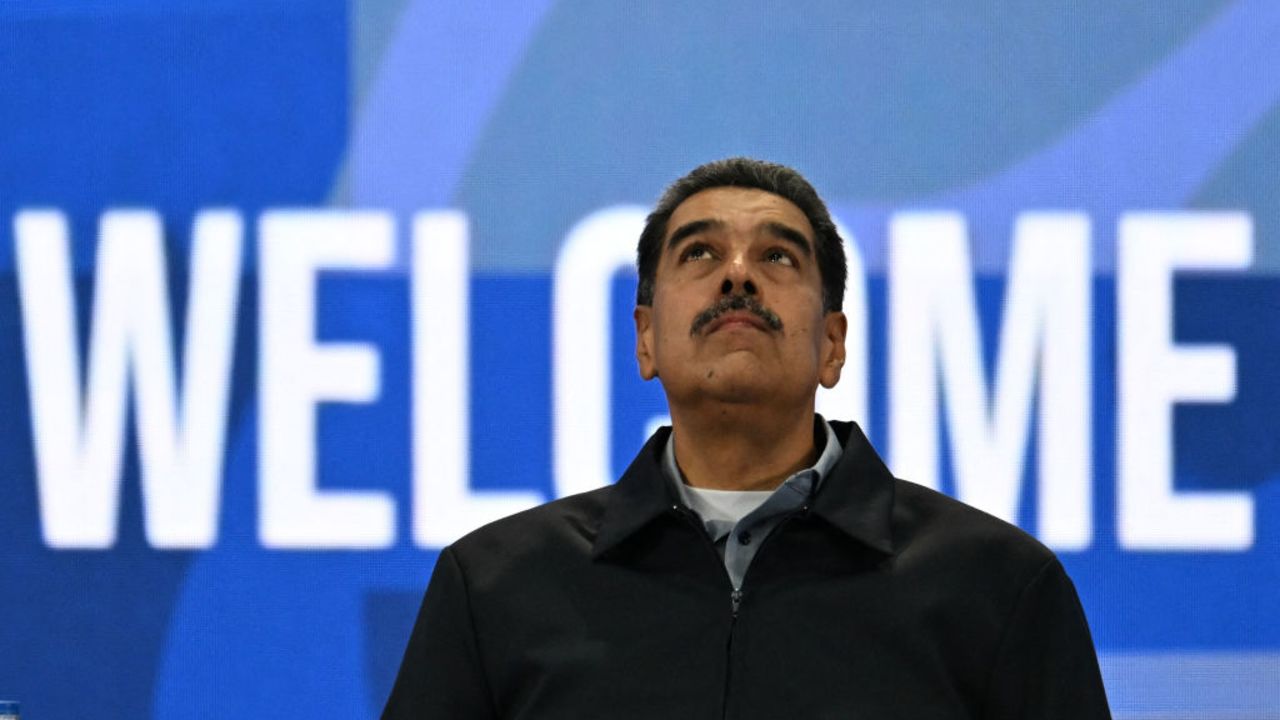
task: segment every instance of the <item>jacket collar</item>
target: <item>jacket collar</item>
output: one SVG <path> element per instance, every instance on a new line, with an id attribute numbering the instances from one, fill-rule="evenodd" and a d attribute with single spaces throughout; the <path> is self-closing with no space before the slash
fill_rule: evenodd
<path id="1" fill-rule="evenodd" d="M 856 423 L 830 421 L 843 447 L 842 458 L 822 482 L 809 510 L 858 542 L 887 554 L 893 553 L 891 522 L 895 481 Z M 593 558 L 601 557 L 662 514 L 682 507 L 661 470 L 661 456 L 670 433 L 670 427 L 663 427 L 654 433 L 609 493 L 592 551 Z"/>
<path id="2" fill-rule="evenodd" d="M 822 484 L 811 506 L 811 511 L 859 542 L 886 554 L 895 552 L 892 537 L 892 517 L 894 502 L 895 480 L 858 425 L 852 422 L 831 421 L 830 424 L 843 445 L 842 457 Z"/>
<path id="3" fill-rule="evenodd" d="M 599 558 L 663 513 L 676 510 L 681 507 L 661 469 L 661 456 L 671 432 L 669 425 L 660 428 L 652 435 L 609 493 L 592 551 L 593 558 Z"/>

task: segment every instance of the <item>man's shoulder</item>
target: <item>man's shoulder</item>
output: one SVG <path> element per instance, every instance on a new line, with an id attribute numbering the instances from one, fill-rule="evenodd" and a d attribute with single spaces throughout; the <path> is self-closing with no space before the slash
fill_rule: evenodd
<path id="1" fill-rule="evenodd" d="M 555 558 L 588 557 L 598 532 L 605 506 L 614 487 L 613 485 L 551 501 L 489 523 L 465 535 L 450 546 L 450 550 L 464 566 L 504 566 L 527 561 L 538 556 L 551 556 Z"/>
<path id="2" fill-rule="evenodd" d="M 893 514 L 895 553 L 900 563 L 924 562 L 932 565 L 940 561 L 958 570 L 979 575 L 996 574 L 1026 581 L 1057 560 L 1053 551 L 1023 529 L 994 515 L 930 488 L 903 479 L 895 479 L 895 498 Z"/>
<path id="3" fill-rule="evenodd" d="M 882 548 L 895 556 L 894 565 L 901 569 L 919 566 L 934 574 L 940 565 L 978 572 L 996 563 L 1021 575 L 1034 574 L 1056 559 L 1052 551 L 1020 528 L 987 512 L 928 487 L 893 476 L 856 423 L 832 421 L 830 425 L 844 445 L 844 455 L 834 471 L 827 503 L 848 521 L 853 514 L 857 519 L 850 521 L 868 531 L 873 538 L 884 538 L 887 544 Z"/>

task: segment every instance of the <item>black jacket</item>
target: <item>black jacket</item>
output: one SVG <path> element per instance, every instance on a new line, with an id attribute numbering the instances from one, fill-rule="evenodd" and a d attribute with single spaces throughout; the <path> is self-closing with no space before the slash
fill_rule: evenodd
<path id="1" fill-rule="evenodd" d="M 843 456 L 808 507 L 789 517 L 766 539 L 735 598 L 722 563 L 697 518 L 680 505 L 660 468 L 667 429 L 655 433 L 616 485 L 553 502 L 480 528 L 444 550 L 438 560 L 383 718 L 398 720 L 429 718 L 874 718 L 1037 718 L 1084 720 L 1110 717 L 1090 635 L 1073 586 L 1053 554 L 1019 529 L 934 491 L 892 478 L 856 424 L 832 423 L 845 448 Z"/>

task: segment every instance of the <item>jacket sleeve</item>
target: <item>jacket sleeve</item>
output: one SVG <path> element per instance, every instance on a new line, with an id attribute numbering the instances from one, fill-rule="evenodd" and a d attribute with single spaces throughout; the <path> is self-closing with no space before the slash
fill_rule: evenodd
<path id="1" fill-rule="evenodd" d="M 1033 719 L 1038 720 L 1110 720 L 1110 713 L 1091 635 L 1074 586 L 1058 560 L 1048 562 L 1023 590 L 1007 625 L 989 679 L 985 717 L 989 720 Z"/>
<path id="2" fill-rule="evenodd" d="M 454 720 L 491 720 L 497 717 L 492 704 L 476 640 L 465 578 L 452 549 L 447 547 L 439 556 L 414 626 L 393 688 L 382 715 L 383 720 L 433 720 L 439 718 Z"/>

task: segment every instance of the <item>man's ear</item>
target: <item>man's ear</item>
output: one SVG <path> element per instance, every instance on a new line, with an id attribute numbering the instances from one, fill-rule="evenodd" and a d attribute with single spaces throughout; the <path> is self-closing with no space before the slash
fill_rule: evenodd
<path id="1" fill-rule="evenodd" d="M 653 332 L 651 320 L 652 307 L 637 304 L 633 313 L 636 336 L 636 356 L 641 377 L 645 380 L 651 380 L 658 376 L 653 344 Z"/>
<path id="2" fill-rule="evenodd" d="M 834 387 L 840 379 L 842 368 L 846 359 L 846 353 L 845 342 L 847 330 L 847 317 L 841 312 L 835 311 L 826 314 L 824 320 L 824 335 L 820 357 L 819 380 L 822 386 L 828 388 Z"/>

